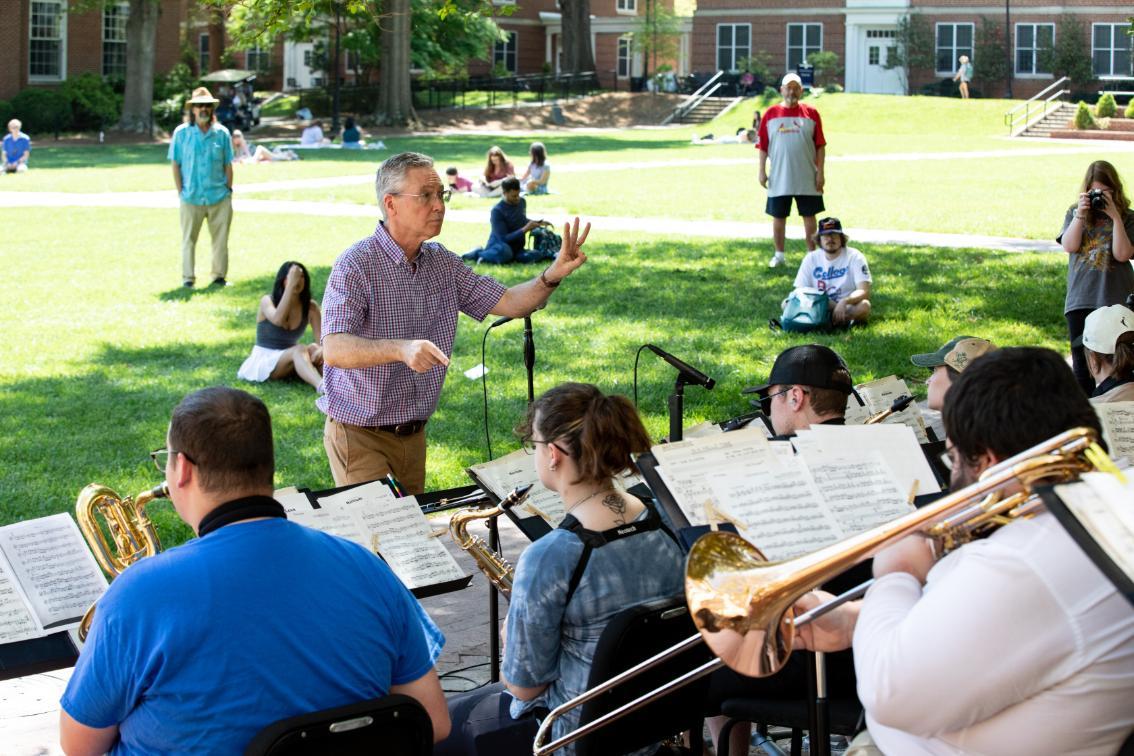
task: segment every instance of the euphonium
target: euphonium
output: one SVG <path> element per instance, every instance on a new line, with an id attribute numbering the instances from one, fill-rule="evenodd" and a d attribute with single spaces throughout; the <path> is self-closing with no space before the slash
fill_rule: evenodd
<path id="1" fill-rule="evenodd" d="M 467 531 L 468 523 L 474 520 L 483 519 L 488 520 L 497 517 L 526 498 L 532 485 L 517 487 L 496 505 L 491 507 L 472 507 L 455 512 L 450 519 L 449 530 L 454 542 L 473 557 L 478 567 L 501 593 L 510 598 L 513 582 L 514 568 L 503 556 L 492 550 L 481 536 L 469 535 Z"/>
<path id="2" fill-rule="evenodd" d="M 153 489 L 122 499 L 113 490 L 98 484 L 90 484 L 81 491 L 76 503 L 75 516 L 81 531 L 100 567 L 112 578 L 140 559 L 154 555 L 162 549 L 156 530 L 144 510 L 152 500 L 169 497 L 168 484 L 164 482 Z M 92 604 L 85 614 L 79 626 L 79 639 L 85 640 L 97 604 Z M 113 544 L 109 542 L 96 516 L 101 514 Z"/>

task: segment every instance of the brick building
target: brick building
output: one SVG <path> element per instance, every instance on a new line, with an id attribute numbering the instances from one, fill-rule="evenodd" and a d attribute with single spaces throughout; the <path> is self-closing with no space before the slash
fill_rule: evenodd
<path id="1" fill-rule="evenodd" d="M 982 17 L 1004 28 L 1007 10 L 1004 3 L 977 3 L 972 0 L 782 0 L 699 0 L 693 21 L 692 66 L 695 71 L 736 70 L 737 62 L 760 51 L 769 53 L 774 74 L 792 70 L 812 52 L 831 51 L 838 55 L 847 91 L 902 94 L 954 74 L 960 54 L 971 57 L 980 82 L 980 53 L 973 54 Z M 1126 35 L 1132 8 L 1130 0 L 1075 0 L 1057 5 L 1044 0 L 1008 0 L 1009 43 L 1013 73 L 1012 88 L 1014 97 L 1028 97 L 1048 86 L 1055 77 L 1044 69 L 1042 50 L 1053 45 L 1064 13 L 1074 15 L 1084 28 L 1084 50 L 1091 56 L 1093 69 L 1099 80 L 1133 78 L 1131 37 Z M 915 12 L 927 21 L 934 39 L 935 71 L 912 71 L 908 86 L 899 70 L 884 68 L 901 18 Z M 1000 97 L 1001 90 L 988 93 Z"/>

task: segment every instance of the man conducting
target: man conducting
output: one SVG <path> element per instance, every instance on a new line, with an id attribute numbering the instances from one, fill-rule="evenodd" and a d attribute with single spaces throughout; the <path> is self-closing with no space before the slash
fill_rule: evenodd
<path id="1" fill-rule="evenodd" d="M 944 406 L 945 396 L 951 385 L 959 376 L 975 359 L 997 348 L 989 340 L 968 336 L 958 336 L 948 342 L 935 352 L 911 355 L 910 359 L 913 364 L 933 371 L 926 381 L 927 391 L 927 405 L 930 410 L 941 411 Z"/>
<path id="2" fill-rule="evenodd" d="M 757 146 L 759 152 L 758 179 L 761 186 L 767 189 L 766 213 L 772 217 L 774 255 L 768 264 L 774 268 L 784 264 L 786 222 L 794 198 L 798 214 L 803 217 L 807 250 L 815 250 L 816 215 L 825 209 L 822 197 L 824 186 L 825 139 L 819 114 L 814 108 L 800 102 L 803 92 L 801 78 L 792 72 L 783 77 L 780 90 L 784 101 L 769 108 L 760 123 Z M 771 156 L 771 173 L 769 178 L 766 162 Z"/>
<path id="3" fill-rule="evenodd" d="M 187 103 L 191 110 L 190 121 L 177 126 L 172 136 L 167 158 L 171 161 L 174 183 L 180 198 L 180 222 L 182 234 L 182 278 L 184 287 L 193 287 L 195 282 L 195 247 L 202 223 L 207 219 L 212 243 L 212 281 L 214 285 L 225 286 L 228 266 L 228 236 L 232 218 L 233 150 L 229 131 L 215 119 L 214 111 L 218 102 L 205 87 L 197 87 Z"/>
<path id="4" fill-rule="evenodd" d="M 97 605 L 92 628 L 61 701 L 60 741 L 66 754 L 141 753 L 240 753 L 259 730 L 280 719 L 397 693 L 415 697 L 430 715 L 435 740 L 444 738 L 450 728 L 446 704 L 434 666 L 444 638 L 385 562 L 358 545 L 287 521 L 282 505 L 272 499 L 274 456 L 270 418 L 264 403 L 243 391 L 218 387 L 191 393 L 173 410 L 165 449 L 151 454 L 165 474 L 174 508 L 199 537 L 137 563 L 117 578 Z"/>
<path id="5" fill-rule="evenodd" d="M 860 696 L 868 727 L 847 752 L 861 754 L 1015 753 L 1114 754 L 1134 725 L 1134 610 L 1050 513 L 1004 525 L 987 539 L 971 542 L 939 559 L 923 536 L 908 537 L 874 555 L 875 581 L 862 601 L 846 604 L 801 630 L 800 639 L 806 647 L 825 651 L 853 647 Z M 954 491 L 975 481 L 990 467 L 1068 429 L 1083 426 L 1099 430 L 1099 421 L 1062 357 L 1049 349 L 1005 348 L 982 356 L 954 381 L 944 412 L 944 423 L 951 449 Z M 820 600 L 811 594 L 798 601 L 797 608 L 809 608 Z"/>
<path id="6" fill-rule="evenodd" d="M 463 255 L 461 259 L 496 264 L 502 264 L 514 261 L 523 263 L 532 262 L 544 259 L 540 253 L 527 253 L 524 248 L 527 232 L 547 224 L 539 220 L 530 220 L 526 215 L 526 200 L 521 197 L 520 182 L 515 176 L 504 179 L 501 184 L 502 198 L 493 208 L 490 217 L 491 232 L 485 247 L 478 248 Z"/>
<path id="7" fill-rule="evenodd" d="M 587 260 L 581 249 L 591 228 L 589 223 L 580 231 L 578 218 L 564 228 L 562 247 L 549 267 L 532 280 L 507 288 L 491 278 L 477 275 L 443 245 L 426 241 L 440 234 L 450 193 L 444 186 L 430 157 L 408 151 L 391 157 L 377 170 L 376 187 L 382 218 L 374 233 L 345 251 L 334 263 L 323 297 L 324 394 L 316 404 L 327 415 L 323 441 L 337 486 L 377 479 L 392 472 L 412 495 L 425 491 L 426 425 L 437 404 L 453 345 L 459 311 L 480 320 L 490 314 L 522 318 L 546 302 L 556 287 Z"/>
<path id="8" fill-rule="evenodd" d="M 853 382 L 846 364 L 836 352 L 823 345 L 809 344 L 790 348 L 781 353 L 774 362 L 767 384 L 745 390 L 759 395 L 763 412 L 770 418 L 776 436 L 789 437 L 812 425 L 821 424 L 844 425 L 848 397 L 853 393 Z"/>

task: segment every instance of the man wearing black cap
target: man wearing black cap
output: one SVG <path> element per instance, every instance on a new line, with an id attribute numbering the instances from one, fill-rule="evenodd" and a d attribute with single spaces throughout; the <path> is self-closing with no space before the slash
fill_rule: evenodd
<path id="1" fill-rule="evenodd" d="M 845 362 L 838 354 L 826 346 L 810 344 L 793 347 L 781 353 L 775 361 L 767 384 L 752 390 L 760 395 L 762 409 L 771 420 L 774 432 L 780 436 L 790 436 L 815 424 L 844 424 L 847 398 L 853 391 L 853 382 Z"/>
<path id="2" fill-rule="evenodd" d="M 833 306 L 830 320 L 835 326 L 866 322 L 871 312 L 870 296 L 872 279 L 865 256 L 858 250 L 847 246 L 848 239 L 838 218 L 828 217 L 819 221 L 818 230 L 813 239 L 820 248 L 809 252 L 802 261 L 794 283 L 796 289 L 811 288 L 825 292 Z"/>

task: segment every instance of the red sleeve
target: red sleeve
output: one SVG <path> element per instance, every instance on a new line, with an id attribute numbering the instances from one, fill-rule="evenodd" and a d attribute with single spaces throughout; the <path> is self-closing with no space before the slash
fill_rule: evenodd
<path id="1" fill-rule="evenodd" d="M 767 123 L 778 115 L 778 110 L 777 106 L 773 106 L 766 110 L 761 120 L 758 131 L 757 148 L 764 152 L 769 152 L 769 140 L 767 128 Z"/>
<path id="2" fill-rule="evenodd" d="M 826 144 L 825 138 L 823 132 L 821 118 L 819 113 L 815 108 L 810 108 L 809 117 L 815 122 L 814 141 L 816 148 L 824 147 Z"/>

